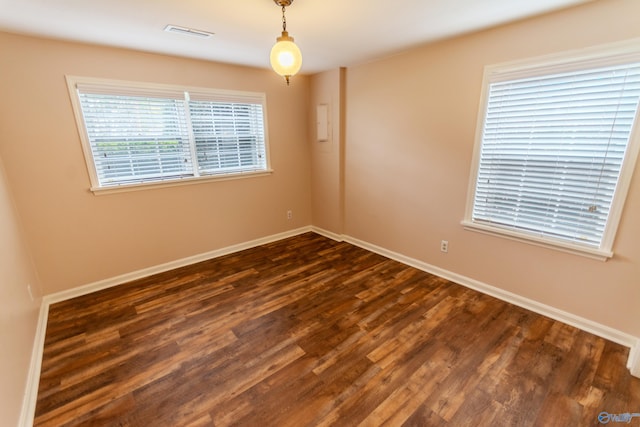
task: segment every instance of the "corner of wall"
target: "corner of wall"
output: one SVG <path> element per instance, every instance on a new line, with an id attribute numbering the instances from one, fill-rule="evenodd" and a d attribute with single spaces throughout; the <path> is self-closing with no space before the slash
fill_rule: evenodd
<path id="1" fill-rule="evenodd" d="M 312 170 L 312 221 L 314 225 L 330 230 L 334 233 L 342 234 L 344 226 L 344 147 L 345 125 L 345 91 L 344 86 L 346 71 L 345 67 L 316 74 L 311 81 L 310 112 L 310 137 Z M 325 139 L 317 139 L 316 124 L 319 119 L 315 115 L 317 105 L 326 105 L 328 112 L 325 122 L 327 127 Z"/>

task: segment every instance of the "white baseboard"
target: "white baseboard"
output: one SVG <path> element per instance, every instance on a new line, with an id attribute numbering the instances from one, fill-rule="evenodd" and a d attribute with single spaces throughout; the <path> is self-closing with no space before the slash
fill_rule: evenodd
<path id="1" fill-rule="evenodd" d="M 627 367 L 635 377 L 640 377 L 640 339 L 636 337 L 613 328 L 536 301 L 487 284 L 465 276 L 440 268 L 352 237 L 345 235 L 336 240 L 344 241 L 421 270 L 441 277 L 461 285 L 553 319 L 578 328 L 629 348 L 630 352 L 627 363 Z"/>
<path id="2" fill-rule="evenodd" d="M 640 378 L 640 339 L 637 339 L 635 345 L 631 349 L 627 366 L 630 371 L 632 376 Z"/>
<path id="3" fill-rule="evenodd" d="M 346 235 L 337 234 L 327 230 L 312 226 L 311 231 L 339 242 L 344 241 L 421 270 L 441 277 L 461 285 L 553 319 L 575 327 L 629 348 L 630 350 L 626 366 L 633 376 L 640 378 L 640 338 L 631 335 L 610 327 L 519 295 L 504 290 L 473 279 L 429 264 Z"/>
<path id="4" fill-rule="evenodd" d="M 343 235 L 337 234 L 330 231 L 326 230 L 313 226 L 311 226 L 311 230 L 315 233 L 323 236 L 338 242 L 342 242 L 344 239 Z"/>
<path id="5" fill-rule="evenodd" d="M 49 305 L 43 301 L 41 303 L 36 331 L 30 363 L 25 392 L 18 425 L 22 427 L 33 427 L 37 398 L 43 353 L 48 315 Z"/>
<path id="6" fill-rule="evenodd" d="M 344 241 L 421 270 L 438 276 L 459 284 L 578 328 L 627 347 L 631 349 L 627 365 L 633 375 L 640 378 L 640 339 L 609 327 L 501 289 L 423 262 L 349 236 L 337 234 L 314 226 L 307 226 L 215 250 L 95 282 L 72 289 L 44 296 L 42 300 L 25 395 L 19 423 L 20 427 L 29 427 L 33 425 L 49 308 L 52 304 L 122 284 L 155 274 L 259 246 L 311 231 L 336 241 Z"/>
<path id="7" fill-rule="evenodd" d="M 135 280 L 189 265 L 259 246 L 312 231 L 312 226 L 304 227 L 280 233 L 238 244 L 188 257 L 128 273 L 114 277 L 98 281 L 86 285 L 44 296 L 43 301 L 49 304 L 59 302 L 129 282 Z"/>
<path id="8" fill-rule="evenodd" d="M 71 289 L 44 296 L 42 299 L 38 322 L 25 393 L 20 417 L 19 426 L 24 427 L 31 427 L 34 421 L 40 375 L 49 309 L 50 305 L 59 302 L 129 282 L 135 280 L 181 267 L 259 246 L 312 231 L 312 226 L 307 226 L 238 244 L 158 265 L 102 280 Z"/>

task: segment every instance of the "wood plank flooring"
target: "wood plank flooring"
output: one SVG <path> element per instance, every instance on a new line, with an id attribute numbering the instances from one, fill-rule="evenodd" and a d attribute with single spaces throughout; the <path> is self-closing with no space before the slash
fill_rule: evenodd
<path id="1" fill-rule="evenodd" d="M 50 306 L 35 421 L 36 426 L 351 426 L 566 426 L 599 425 L 598 413 L 640 412 L 640 379 L 632 378 L 625 366 L 629 350 L 621 346 L 359 248 L 310 233 L 161 274 Z"/>

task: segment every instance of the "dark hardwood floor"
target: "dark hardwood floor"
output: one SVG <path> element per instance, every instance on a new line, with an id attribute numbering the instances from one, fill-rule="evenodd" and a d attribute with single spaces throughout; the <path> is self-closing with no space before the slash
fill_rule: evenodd
<path id="1" fill-rule="evenodd" d="M 309 233 L 296 237 L 186 267 L 52 305 L 49 314 L 36 413 L 37 426 L 202 426 L 215 425 L 262 426 L 565 426 L 599 425 L 598 414 L 604 411 L 612 414 L 640 412 L 640 379 L 632 378 L 625 366 L 629 349 L 579 330 L 356 247 Z M 640 425 L 637 417 L 630 425 Z"/>

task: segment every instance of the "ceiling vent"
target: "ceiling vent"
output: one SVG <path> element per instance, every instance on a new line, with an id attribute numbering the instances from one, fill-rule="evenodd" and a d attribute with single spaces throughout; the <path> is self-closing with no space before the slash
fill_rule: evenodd
<path id="1" fill-rule="evenodd" d="M 201 38 L 210 38 L 215 34 L 206 31 L 172 25 L 167 25 L 163 31 L 173 33 L 191 36 Z"/>

